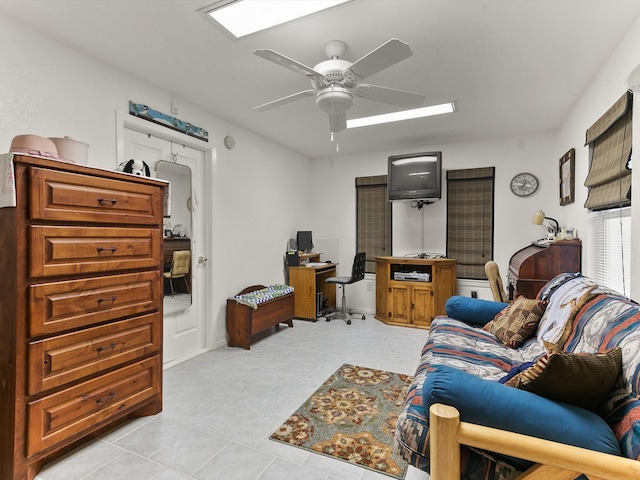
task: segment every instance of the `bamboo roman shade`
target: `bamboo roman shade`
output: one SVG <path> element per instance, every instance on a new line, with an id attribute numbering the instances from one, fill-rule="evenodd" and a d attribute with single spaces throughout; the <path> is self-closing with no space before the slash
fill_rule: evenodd
<path id="1" fill-rule="evenodd" d="M 375 273 L 375 256 L 386 256 L 391 254 L 392 240 L 392 209 L 391 204 L 387 199 L 387 176 L 382 174 L 377 176 L 359 177 L 355 178 L 356 192 L 356 232 L 357 252 L 366 252 L 366 260 L 365 273 Z"/>
<path id="2" fill-rule="evenodd" d="M 482 279 L 487 279 L 484 267 L 485 263 L 493 258 L 494 190 L 495 166 L 460 170 L 448 170 L 447 175 L 447 257 L 457 259 L 457 278 Z"/>
<path id="3" fill-rule="evenodd" d="M 628 91 L 601 117 L 586 131 L 586 145 L 591 145 L 592 155 L 591 165 L 585 183 L 589 190 L 587 199 L 584 206 L 589 209 L 596 210 L 625 207 L 630 205 L 631 173 L 627 166 L 631 154 L 632 142 L 632 96 Z"/>

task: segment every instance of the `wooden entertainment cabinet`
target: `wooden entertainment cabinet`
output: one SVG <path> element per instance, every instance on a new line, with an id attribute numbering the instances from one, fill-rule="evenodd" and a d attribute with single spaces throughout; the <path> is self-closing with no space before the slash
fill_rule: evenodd
<path id="1" fill-rule="evenodd" d="M 457 286 L 457 263 L 455 259 L 437 258 L 385 257 L 376 257 L 376 311 L 375 318 L 388 324 L 421 328 L 429 328 L 434 317 L 445 313 L 444 303 L 451 296 L 456 294 Z M 407 279 L 401 280 L 396 278 L 396 273 L 405 274 L 413 272 L 429 275 L 429 281 L 422 281 Z"/>
<path id="2" fill-rule="evenodd" d="M 156 414 L 162 410 L 162 259 L 163 181 L 57 161 L 17 155 L 13 160 L 17 206 L 0 208 L 0 314 L 0 480 L 33 480 L 44 463 L 76 446 L 82 440 L 125 418 Z"/>

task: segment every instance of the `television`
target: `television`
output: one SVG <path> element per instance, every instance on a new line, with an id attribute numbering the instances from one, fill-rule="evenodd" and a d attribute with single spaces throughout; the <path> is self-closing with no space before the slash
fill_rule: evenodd
<path id="1" fill-rule="evenodd" d="M 312 252 L 313 248 L 312 233 L 311 231 L 297 231 L 297 238 L 298 250 L 307 253 Z"/>
<path id="2" fill-rule="evenodd" d="M 432 152 L 414 153 L 390 156 L 388 160 L 388 169 L 387 188 L 389 201 L 403 200 L 436 199 L 441 199 L 442 152 Z"/>

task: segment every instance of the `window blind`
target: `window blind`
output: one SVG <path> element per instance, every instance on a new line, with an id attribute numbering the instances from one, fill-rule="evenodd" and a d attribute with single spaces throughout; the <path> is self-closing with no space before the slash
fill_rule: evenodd
<path id="1" fill-rule="evenodd" d="M 366 258 L 365 273 L 375 273 L 375 257 L 391 255 L 392 248 L 392 209 L 391 204 L 387 199 L 387 175 L 360 177 L 355 178 L 356 194 L 356 252 L 366 252 Z"/>
<path id="2" fill-rule="evenodd" d="M 484 267 L 485 263 L 493 258 L 494 192 L 495 166 L 471 169 L 457 170 L 448 170 L 447 175 L 447 257 L 457 259 L 457 278 L 482 279 L 487 279 Z"/>
<path id="3" fill-rule="evenodd" d="M 593 210 L 599 210 L 629 206 L 631 202 L 630 194 L 631 184 L 631 171 L 627 167 L 631 155 L 632 137 L 632 95 L 627 91 L 613 106 L 586 131 L 586 145 L 590 145 L 591 161 L 589 172 L 585 181 L 585 185 L 589 190 L 584 206 Z"/>
<path id="4" fill-rule="evenodd" d="M 631 207 L 621 209 L 613 209 L 604 211 L 590 212 L 588 219 L 588 234 L 589 256 L 591 260 L 593 273 L 590 275 L 599 283 L 628 297 L 630 291 L 631 273 L 631 260 L 630 256 L 631 242 Z"/>

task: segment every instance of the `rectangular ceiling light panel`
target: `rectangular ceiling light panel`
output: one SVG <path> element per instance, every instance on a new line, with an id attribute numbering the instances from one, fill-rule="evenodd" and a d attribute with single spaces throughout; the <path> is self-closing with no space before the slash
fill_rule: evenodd
<path id="1" fill-rule="evenodd" d="M 281 0 L 223 0 L 198 11 L 204 14 L 234 37 L 238 38 L 291 21 L 352 1 L 353 0 L 307 0 L 303 1 Z"/>
<path id="2" fill-rule="evenodd" d="M 425 117 L 455 112 L 455 106 L 453 102 L 436 105 L 384 114 L 347 120 L 347 128 L 353 128 L 394 122 L 405 120 Z"/>

